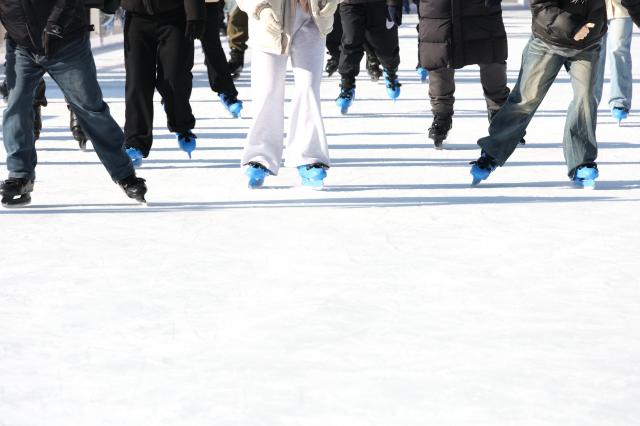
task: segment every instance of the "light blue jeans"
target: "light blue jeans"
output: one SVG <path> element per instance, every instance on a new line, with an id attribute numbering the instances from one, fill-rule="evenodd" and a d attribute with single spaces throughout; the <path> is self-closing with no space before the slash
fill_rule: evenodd
<path id="1" fill-rule="evenodd" d="M 632 39 L 633 27 L 633 22 L 631 18 L 616 18 L 608 21 L 607 45 L 603 44 L 600 57 L 602 72 L 601 81 L 604 81 L 604 64 L 607 59 L 609 63 L 611 77 L 610 80 L 611 84 L 610 91 L 609 107 L 612 109 L 615 107 L 624 108 L 630 111 L 632 98 L 632 59 L 630 49 Z"/>

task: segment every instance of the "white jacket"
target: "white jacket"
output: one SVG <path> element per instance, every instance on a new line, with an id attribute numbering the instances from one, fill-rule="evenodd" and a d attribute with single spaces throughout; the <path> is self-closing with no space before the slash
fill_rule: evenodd
<path id="1" fill-rule="evenodd" d="M 607 19 L 628 18 L 630 16 L 626 8 L 621 5 L 621 0 L 605 0 L 607 11 Z"/>
<path id="2" fill-rule="evenodd" d="M 252 48 L 256 48 L 262 51 L 275 54 L 288 54 L 295 18 L 296 7 L 300 7 L 297 0 L 237 0 L 238 7 L 249 15 L 249 38 Z M 324 37 L 332 31 L 335 11 L 340 0 L 309 0 L 311 16 L 316 24 L 322 37 Z M 260 12 L 267 7 L 272 9 L 280 23 L 283 23 L 283 33 L 278 37 L 268 32 L 260 21 Z"/>

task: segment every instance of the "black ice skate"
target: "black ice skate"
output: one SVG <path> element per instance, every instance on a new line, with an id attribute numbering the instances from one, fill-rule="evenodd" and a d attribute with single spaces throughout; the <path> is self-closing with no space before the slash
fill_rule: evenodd
<path id="1" fill-rule="evenodd" d="M 0 184 L 0 193 L 2 196 L 1 202 L 3 206 L 8 208 L 25 206 L 31 203 L 31 199 L 30 193 L 33 191 L 34 186 L 34 182 L 32 179 L 18 178 L 9 178 Z"/>
<path id="2" fill-rule="evenodd" d="M 244 51 L 237 49 L 230 49 L 230 58 L 228 62 L 229 67 L 233 80 L 238 79 L 244 67 Z"/>
<path id="3" fill-rule="evenodd" d="M 141 203 L 146 203 L 145 196 L 147 192 L 147 188 L 145 179 L 137 177 L 135 174 L 128 177 L 117 182 L 129 198 L 133 199 Z"/>
<path id="4" fill-rule="evenodd" d="M 433 140 L 435 148 L 436 149 L 441 151 L 443 143 L 446 139 L 449 131 L 452 127 L 452 120 L 451 116 L 447 116 L 435 115 L 431 126 L 428 130 L 428 137 Z"/>
<path id="5" fill-rule="evenodd" d="M 383 74 L 380 63 L 377 57 L 373 56 L 368 53 L 366 55 L 366 68 L 369 75 L 372 81 L 378 81 Z"/>
<path id="6" fill-rule="evenodd" d="M 79 147 L 82 151 L 86 151 L 86 145 L 88 140 L 81 126 L 75 113 L 70 109 L 70 130 L 72 134 L 74 139 L 78 142 Z"/>
<path id="7" fill-rule="evenodd" d="M 325 71 L 330 78 L 338 69 L 339 65 L 339 57 L 335 56 L 330 56 L 327 62 L 325 67 Z"/>

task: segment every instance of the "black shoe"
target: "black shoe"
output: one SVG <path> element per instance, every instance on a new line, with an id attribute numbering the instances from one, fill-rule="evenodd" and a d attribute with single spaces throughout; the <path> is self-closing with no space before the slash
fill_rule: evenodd
<path id="1" fill-rule="evenodd" d="M 40 136 L 42 128 L 41 106 L 37 105 L 35 106 L 34 107 L 34 140 L 38 140 Z"/>
<path id="2" fill-rule="evenodd" d="M 367 54 L 366 57 L 366 65 L 367 71 L 372 81 L 378 81 L 383 73 L 379 60 L 374 56 Z"/>
<path id="3" fill-rule="evenodd" d="M 237 49 L 230 49 L 230 58 L 228 63 L 231 75 L 234 80 L 238 78 L 243 69 L 244 65 L 244 51 Z"/>
<path id="4" fill-rule="evenodd" d="M 339 58 L 335 56 L 330 56 L 326 63 L 325 70 L 330 78 L 338 69 L 339 65 Z"/>
<path id="5" fill-rule="evenodd" d="M 442 149 L 442 145 L 444 141 L 447 138 L 449 130 L 452 128 L 452 117 L 450 116 L 435 115 L 431 126 L 428 130 L 428 137 L 433 140 L 435 148 L 439 150 Z"/>
<path id="6" fill-rule="evenodd" d="M 2 196 L 1 202 L 3 207 L 21 207 L 30 204 L 31 200 L 30 194 L 33 190 L 34 186 L 34 180 L 22 178 L 9 178 L 0 184 L 0 193 Z"/>
<path id="7" fill-rule="evenodd" d="M 72 134 L 74 139 L 79 143 L 79 147 L 82 151 L 86 151 L 87 138 L 81 126 L 75 113 L 70 109 L 70 130 Z"/>
<path id="8" fill-rule="evenodd" d="M 133 199 L 141 203 L 146 203 L 145 196 L 147 192 L 147 187 L 145 183 L 145 179 L 138 177 L 134 174 L 130 176 L 117 182 L 129 198 Z"/>

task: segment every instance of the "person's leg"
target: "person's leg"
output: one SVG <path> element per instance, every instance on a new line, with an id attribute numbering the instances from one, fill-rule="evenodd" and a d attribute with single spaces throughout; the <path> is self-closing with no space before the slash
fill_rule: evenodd
<path id="1" fill-rule="evenodd" d="M 507 86 L 506 62 L 499 62 L 501 63 L 480 64 L 480 77 L 484 95 L 489 113 L 494 113 L 498 111 L 507 100 L 510 92 L 509 88 Z"/>
<path id="2" fill-rule="evenodd" d="M 128 13 L 125 20 L 124 33 L 124 53 L 126 74 L 125 93 L 125 123 L 126 147 L 132 147 L 141 151 L 144 157 L 148 156 L 153 140 L 153 116 L 154 112 L 153 101 L 156 80 L 157 44 L 155 37 L 155 23 L 150 19 Z"/>
<path id="3" fill-rule="evenodd" d="M 167 117 L 167 126 L 170 131 L 176 133 L 182 133 L 195 128 L 195 121 L 190 104 L 190 98 L 192 90 L 192 70 L 194 58 L 194 50 L 193 43 L 184 36 L 186 19 L 183 13 L 176 16 L 164 18 L 158 24 L 157 36 L 158 42 L 158 63 L 157 88 L 164 101 L 164 107 Z"/>
<path id="4" fill-rule="evenodd" d="M 241 162 L 243 166 L 251 162 L 258 162 L 268 169 L 272 174 L 277 174 L 281 164 L 283 150 L 284 128 L 284 103 L 286 70 L 288 57 L 284 55 L 277 55 L 261 51 L 257 49 L 252 49 L 251 64 L 251 81 L 253 120 L 247 136 Z"/>
<path id="5" fill-rule="evenodd" d="M 576 168 L 580 166 L 594 164 L 598 154 L 596 136 L 597 110 L 600 100 L 598 92 L 592 89 L 597 83 L 601 63 L 599 59 L 600 51 L 600 43 L 582 51 L 576 55 L 567 59 L 566 64 L 567 70 L 570 75 L 574 94 L 573 99 L 568 108 L 565 125 L 563 143 L 564 153 L 570 177 L 573 177 Z"/>
<path id="6" fill-rule="evenodd" d="M 611 84 L 609 104 L 610 108 L 622 108 L 628 111 L 631 109 L 632 93 L 632 59 L 630 51 L 630 47 L 632 39 L 633 25 L 631 18 L 622 18 L 609 20 L 608 39 L 608 58 L 610 62 Z"/>
<path id="7" fill-rule="evenodd" d="M 108 105 L 104 102 L 101 90 L 97 80 L 97 75 L 88 35 L 70 42 L 56 54 L 46 59 L 45 63 L 46 69 L 59 86 L 77 117 L 83 129 L 91 141 L 98 156 L 114 181 L 118 182 L 135 174 L 132 164 L 124 149 L 124 135 L 120 127 L 111 116 Z"/>
<path id="8" fill-rule="evenodd" d="M 292 98 L 292 110 L 289 122 L 289 130 L 287 136 L 287 165 L 294 167 L 319 163 L 329 166 L 330 162 L 328 146 L 325 133 L 321 111 L 321 103 L 320 86 L 322 77 L 323 49 L 325 42 L 313 20 L 309 15 L 298 8 L 291 44 L 291 60 L 294 74 L 295 88 Z"/>
<path id="9" fill-rule="evenodd" d="M 206 3 L 206 13 L 205 32 L 201 40 L 202 47 L 205 57 L 205 63 L 207 67 L 209 81 L 212 91 L 234 96 L 238 94 L 230 72 L 228 63 L 220 40 L 220 36 L 216 24 L 219 20 L 222 12 L 223 1 L 216 3 Z"/>
<path id="10" fill-rule="evenodd" d="M 366 40 L 385 70 L 395 74 L 400 64 L 398 29 L 396 25 L 389 29 L 386 25 L 387 19 L 387 7 L 385 2 L 373 2 L 371 3 L 366 3 Z"/>
<path id="11" fill-rule="evenodd" d="M 455 91 L 455 69 L 442 68 L 440 69 L 431 71 L 428 85 L 429 89 L 429 95 L 432 112 L 434 116 L 440 116 L 451 117 L 454 112 L 454 105 L 455 99 L 454 95 Z"/>
<path id="12" fill-rule="evenodd" d="M 502 166 L 514 151 L 524 136 L 527 126 L 541 103 L 563 65 L 565 58 L 552 52 L 547 44 L 534 36 L 528 43 L 523 52 L 522 63 L 518 80 L 507 101 L 493 119 L 489 127 L 489 136 L 479 139 L 478 144 L 486 154 L 495 159 L 498 165 Z"/>
<path id="13" fill-rule="evenodd" d="M 7 167 L 10 178 L 35 179 L 35 169 L 37 161 L 34 132 L 34 111 L 33 104 L 38 86 L 44 73 L 44 69 L 36 62 L 34 55 L 8 41 L 11 46 L 6 53 L 6 79 L 8 91 L 7 103 L 3 116 L 3 140 L 7 156 Z"/>
<path id="14" fill-rule="evenodd" d="M 343 30 L 343 34 L 341 44 L 342 48 L 340 58 L 339 72 L 342 80 L 341 84 L 343 88 L 352 88 L 355 84 L 355 80 L 360 70 L 360 63 L 364 54 L 365 29 L 366 21 L 366 10 L 364 4 L 348 4 L 342 3 L 339 8 Z"/>
<path id="15" fill-rule="evenodd" d="M 341 49 L 341 43 L 343 31 L 341 22 L 340 11 L 340 6 L 339 4 L 334 15 L 334 21 L 333 30 L 327 35 L 326 40 L 326 47 L 328 52 L 331 57 L 335 58 L 339 58 Z"/>

